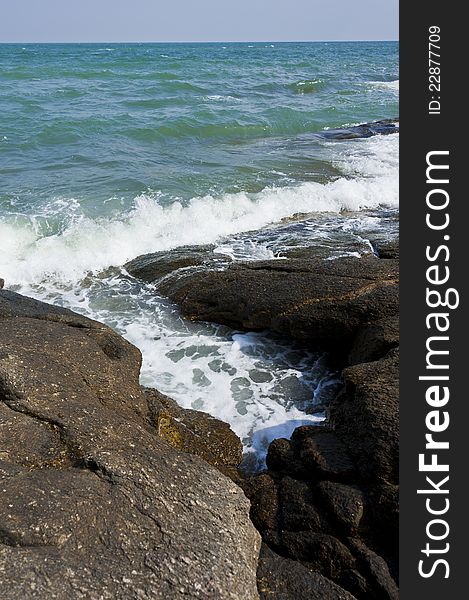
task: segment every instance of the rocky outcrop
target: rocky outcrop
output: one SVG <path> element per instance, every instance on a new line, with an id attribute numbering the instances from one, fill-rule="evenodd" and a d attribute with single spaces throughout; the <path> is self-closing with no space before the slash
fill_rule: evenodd
<path id="1" fill-rule="evenodd" d="M 136 258 L 127 263 L 124 267 L 129 274 L 144 281 L 151 282 L 156 281 L 171 273 L 190 267 L 197 267 L 202 266 L 214 268 L 227 263 L 232 259 L 229 256 L 218 253 L 213 253 L 215 246 L 211 245 L 203 245 L 199 246 L 182 246 L 169 251 L 164 251 L 143 255 Z"/>
<path id="2" fill-rule="evenodd" d="M 329 139 L 336 140 L 347 139 L 368 138 L 377 135 L 386 135 L 399 132 L 399 119 L 385 119 L 377 121 L 348 127 L 327 130 L 318 135 Z"/>
<path id="3" fill-rule="evenodd" d="M 189 274 L 183 277 L 165 279 L 159 289 L 180 305 L 183 314 L 187 319 L 211 321 L 242 329 L 253 330 L 269 329 L 305 341 L 333 348 L 336 353 L 339 347 L 350 346 L 359 329 L 364 325 L 396 314 L 398 310 L 398 261 L 390 259 L 381 259 L 371 255 L 360 258 L 343 258 L 332 261 L 299 259 L 264 261 L 233 265 L 224 270 Z"/>
<path id="4" fill-rule="evenodd" d="M 213 438 L 204 444 L 202 438 L 214 423 L 191 412 L 186 418 L 169 400 L 140 388 L 138 379 L 141 359 L 139 351 L 105 326 L 58 307 L 54 307 L 1 290 L 0 299 L 0 596 L 6 600 L 92 598 L 114 599 L 167 598 L 257 599 L 256 579 L 259 537 L 248 517 L 249 504 L 239 487 L 199 456 L 223 467 L 233 465 L 239 457 L 239 447 L 223 424 L 213 427 Z M 195 444 L 198 457 L 181 450 L 191 451 Z"/>
<path id="5" fill-rule="evenodd" d="M 398 244 L 375 244 L 375 255 L 326 261 L 304 256 L 287 259 L 231 265 L 221 270 L 165 277 L 158 289 L 180 305 L 183 315 L 190 319 L 213 321 L 246 330 L 269 329 L 315 345 L 329 348 L 345 367 L 342 374 L 344 386 L 329 408 L 326 426 L 306 426 L 296 429 L 290 440 L 278 439 L 271 443 L 267 456 L 267 471 L 240 482 L 251 501 L 251 518 L 261 533 L 265 545 L 258 568 L 259 593 L 266 598 L 324 597 L 341 598 L 354 597 L 365 600 L 393 600 L 397 598 L 398 466 L 398 357 L 399 334 L 398 308 Z"/>

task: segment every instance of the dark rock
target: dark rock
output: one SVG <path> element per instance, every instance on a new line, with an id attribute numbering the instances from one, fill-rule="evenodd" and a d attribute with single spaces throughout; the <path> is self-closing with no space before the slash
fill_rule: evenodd
<path id="1" fill-rule="evenodd" d="M 305 475 L 305 471 L 301 462 L 294 452 L 289 440 L 282 438 L 274 439 L 269 446 L 266 458 L 266 463 L 269 471 L 279 474 L 288 474 L 294 476 L 301 476 Z"/>
<path id="2" fill-rule="evenodd" d="M 147 399 L 139 384 L 140 352 L 107 327 L 59 308 L 39 303 L 9 292 L 0 291 L 0 404 L 2 408 L 0 485 L 0 598 L 7 600 L 40 599 L 101 598 L 128 600 L 144 597 L 171 599 L 198 597 L 217 599 L 257 598 L 256 573 L 259 537 L 248 517 L 249 503 L 239 487 L 199 457 L 177 451 L 155 434 Z"/>
<path id="3" fill-rule="evenodd" d="M 389 241 L 372 241 L 371 243 L 374 250 L 379 258 L 388 259 L 395 259 L 399 260 L 399 239 Z"/>
<path id="4" fill-rule="evenodd" d="M 325 529 L 325 522 L 317 510 L 314 505 L 312 491 L 307 483 L 293 479 L 290 477 L 284 477 L 279 484 L 279 498 L 281 513 L 281 530 L 294 532 L 305 530 L 319 533 Z"/>
<path id="5" fill-rule="evenodd" d="M 317 490 L 325 506 L 343 531 L 348 534 L 357 531 L 363 516 L 364 506 L 364 493 L 357 487 L 324 480 L 317 485 Z"/>
<path id="6" fill-rule="evenodd" d="M 388 484 L 377 484 L 369 487 L 368 491 L 369 501 L 367 505 L 367 516 L 366 514 L 367 527 L 369 531 L 368 535 L 373 541 L 373 546 L 388 556 L 397 557 L 399 541 L 399 486 Z M 379 531 L 379 535 L 375 534 Z"/>
<path id="7" fill-rule="evenodd" d="M 173 272 L 183 268 L 192 267 L 203 265 L 212 266 L 228 262 L 231 260 L 228 256 L 220 254 L 213 254 L 214 245 L 202 245 L 200 246 L 183 246 L 171 250 L 142 255 L 128 262 L 124 267 L 130 275 L 148 282 L 153 282 Z"/>
<path id="8" fill-rule="evenodd" d="M 0 278 L 0 289 L 3 289 L 4 285 L 5 282 L 3 278 Z"/>
<path id="9" fill-rule="evenodd" d="M 368 138 L 377 135 L 386 135 L 399 132 L 399 119 L 385 119 L 377 121 L 349 127 L 345 127 L 334 129 L 330 129 L 320 133 L 321 137 L 336 140 L 347 139 Z"/>
<path id="10" fill-rule="evenodd" d="M 251 509 L 250 513 L 251 519 L 258 530 L 262 532 L 266 530 L 276 530 L 278 526 L 278 497 L 277 488 L 274 481 L 270 475 L 265 474 L 261 474 L 250 478 L 240 483 L 251 502 Z"/>
<path id="11" fill-rule="evenodd" d="M 183 316 L 193 320 L 211 321 L 242 329 L 253 330 L 269 329 L 302 340 L 313 341 L 335 349 L 346 347 L 364 324 L 395 314 L 398 310 L 398 262 L 391 260 L 380 260 L 370 254 L 362 258 L 343 258 L 332 261 L 310 260 L 282 260 L 264 261 L 234 265 L 223 271 L 211 271 L 203 273 L 194 273 L 185 277 L 162 282 L 158 289 L 181 306 Z"/>
<path id="12" fill-rule="evenodd" d="M 341 575 L 340 579 L 340 583 L 343 587 L 351 592 L 359 599 L 367 599 L 376 600 L 373 589 L 371 588 L 369 583 L 361 573 L 355 569 L 351 569 L 349 570 L 344 570 Z"/>
<path id="13" fill-rule="evenodd" d="M 227 423 L 221 421 L 208 414 L 199 411 L 181 408 L 175 401 L 154 390 L 146 389 L 145 391 L 151 412 L 151 417 L 158 435 L 174 448 L 199 456 L 209 463 L 223 471 L 223 467 L 237 467 L 242 459 L 242 443 Z"/>
<path id="14" fill-rule="evenodd" d="M 399 316 L 397 314 L 377 321 L 365 326 L 358 332 L 348 358 L 349 365 L 353 365 L 368 362 L 375 361 L 383 357 L 392 349 L 399 345 Z"/>
<path id="15" fill-rule="evenodd" d="M 346 385 L 345 390 L 331 406 L 330 417 L 336 434 L 345 445 L 350 455 L 354 459 L 363 478 L 368 481 L 398 483 L 399 433 L 399 378 L 398 349 L 393 349 L 382 360 L 358 365 L 345 369 L 342 374 Z"/>
<path id="16" fill-rule="evenodd" d="M 333 580 L 338 580 L 344 570 L 355 568 L 355 560 L 347 547 L 335 537 L 325 534 L 306 531 L 299 532 L 283 532 L 282 537 L 283 547 L 285 552 L 289 558 L 305 561 L 310 565 L 312 569 Z"/>
<path id="17" fill-rule="evenodd" d="M 379 600 L 397 600 L 399 597 L 399 592 L 396 583 L 390 573 L 385 560 L 374 552 L 359 540 L 355 539 L 349 539 L 348 544 L 356 558 L 361 572 L 368 576 L 367 579 L 371 584 L 375 591 L 373 597 Z"/>
<path id="18" fill-rule="evenodd" d="M 281 557 L 263 544 L 261 550 L 257 575 L 260 600 L 353 600 L 354 596 L 318 573 L 311 571 L 299 562 Z"/>
<path id="19" fill-rule="evenodd" d="M 336 436 L 334 432 L 321 427 L 311 426 L 303 426 L 296 429 L 293 434 L 291 440 L 295 452 L 300 458 L 304 469 L 310 476 L 348 480 L 355 473 L 355 466 L 350 458 L 346 447 L 340 439 Z"/>

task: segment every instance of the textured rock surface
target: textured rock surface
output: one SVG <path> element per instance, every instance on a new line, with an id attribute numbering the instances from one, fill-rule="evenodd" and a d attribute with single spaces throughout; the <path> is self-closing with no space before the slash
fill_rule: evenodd
<path id="1" fill-rule="evenodd" d="M 399 343 L 399 315 L 396 314 L 369 324 L 360 329 L 355 339 L 348 358 L 348 363 L 351 365 L 367 362 L 375 361 L 383 357 L 392 349 L 398 347 Z"/>
<path id="2" fill-rule="evenodd" d="M 290 259 L 292 260 L 263 261 L 232 266 L 223 271 L 212 271 L 192 274 L 182 278 L 164 281 L 159 289 L 180 305 L 184 316 L 193 320 L 212 321 L 248 330 L 260 330 L 267 329 L 286 334 L 298 339 L 311 341 L 332 347 L 337 351 L 351 342 L 361 326 L 370 322 L 396 314 L 398 307 L 398 263 L 394 260 L 381 260 L 372 255 L 362 258 L 344 258 L 332 261 Z"/>
<path id="3" fill-rule="evenodd" d="M 260 538 L 248 518 L 249 504 L 239 487 L 200 458 L 171 448 L 157 433 L 153 422 L 154 412 L 138 383 L 140 352 L 105 326 L 66 311 L 2 291 L 0 297 L 0 594 L 4 600 L 92 598 L 114 599 L 171 598 L 256 599 L 257 595 L 255 575 Z"/>
<path id="4" fill-rule="evenodd" d="M 181 305 L 183 314 L 192 319 L 211 320 L 246 329 L 271 329 L 314 344 L 321 343 L 329 347 L 348 367 L 342 373 L 345 386 L 330 406 L 327 424 L 321 427 L 305 426 L 297 428 L 290 439 L 277 439 L 272 442 L 267 453 L 267 472 L 251 478 L 242 485 L 251 501 L 251 516 L 265 543 L 258 568 L 258 582 L 261 598 L 283 599 L 304 598 L 355 597 L 364 600 L 393 600 L 397 598 L 398 500 L 398 359 L 399 329 L 397 289 L 398 281 L 398 244 L 380 244 L 378 256 L 321 262 L 305 255 L 282 261 L 271 261 L 232 266 L 224 271 L 189 274 L 177 281 L 169 278 L 160 288 Z"/>
<path id="5" fill-rule="evenodd" d="M 261 600 L 316 600 L 353 600 L 354 596 L 345 590 L 321 575 L 310 570 L 298 562 L 288 559 L 282 558 L 263 544 L 260 555 L 258 571 L 258 587 Z"/>
<path id="6" fill-rule="evenodd" d="M 363 478 L 367 480 L 376 480 L 392 483 L 398 483 L 399 437 L 399 357 L 398 349 L 393 349 L 383 358 L 377 361 L 361 364 L 345 369 L 343 373 L 346 386 L 344 391 L 331 406 L 331 421 L 337 435 L 347 447 L 349 453 L 355 461 Z"/>
<path id="7" fill-rule="evenodd" d="M 150 417 L 159 437 L 163 439 L 173 447 L 199 456 L 223 472 L 229 472 L 230 468 L 236 469 L 242 460 L 242 443 L 227 423 L 218 420 L 208 414 L 199 411 L 181 408 L 175 401 L 150 388 L 145 391 L 150 410 Z"/>
<path id="8" fill-rule="evenodd" d="M 212 253 L 215 246 L 207 245 L 199 246 L 184 246 L 168 251 L 162 251 L 150 254 L 143 255 L 136 258 L 126 264 L 125 268 L 130 275 L 148 282 L 153 282 L 177 270 L 189 267 L 193 267 L 204 265 L 213 267 L 231 261 L 230 257 L 220 254 Z"/>
<path id="9" fill-rule="evenodd" d="M 222 270 L 185 269 L 161 280 L 158 289 L 180 305 L 184 316 L 196 320 L 209 320 L 247 330 L 270 329 L 311 344 L 329 348 L 342 365 L 350 365 L 343 372 L 344 387 L 329 407 L 327 426 L 304 426 L 296 429 L 291 438 L 274 440 L 267 451 L 267 472 L 243 480 L 242 485 L 251 502 L 251 519 L 262 534 L 264 545 L 258 568 L 258 585 L 261 598 L 289 600 L 295 598 L 358 598 L 362 600 L 393 600 L 397 598 L 398 486 L 398 356 L 399 334 L 398 305 L 398 243 L 375 242 L 375 255 L 326 261 L 316 258 L 314 249 L 294 249 L 289 259 L 232 265 Z M 172 421 L 167 441 L 180 426 Z"/>

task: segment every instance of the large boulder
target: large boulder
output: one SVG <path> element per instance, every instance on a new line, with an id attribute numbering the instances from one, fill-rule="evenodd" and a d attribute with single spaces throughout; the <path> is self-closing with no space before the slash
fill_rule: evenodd
<path id="1" fill-rule="evenodd" d="M 373 255 L 360 258 L 343 258 L 332 261 L 291 259 L 263 261 L 233 265 L 224 270 L 192 273 L 182 277 L 171 277 L 163 281 L 158 290 L 180 305 L 184 317 L 193 320 L 211 321 L 246 330 L 260 330 L 269 329 L 305 341 L 318 343 L 340 352 L 348 347 L 360 328 L 366 324 L 395 314 L 398 310 L 398 261 L 390 259 L 379 259 Z"/>
<path id="2" fill-rule="evenodd" d="M 202 459 L 171 447 L 154 426 L 154 412 L 139 384 L 140 352 L 105 326 L 58 307 L 49 306 L 3 290 L 0 294 L 0 596 L 6 600 L 92 598 L 127 600 L 142 598 L 203 598 L 240 600 L 257 598 L 256 571 L 260 539 L 248 517 L 249 503 L 239 487 Z"/>

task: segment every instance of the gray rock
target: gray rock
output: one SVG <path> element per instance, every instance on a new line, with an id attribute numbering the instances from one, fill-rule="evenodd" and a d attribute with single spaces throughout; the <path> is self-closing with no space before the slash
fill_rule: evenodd
<path id="1" fill-rule="evenodd" d="M 256 571 L 260 539 L 248 517 L 249 504 L 241 489 L 202 459 L 170 447 L 154 429 L 147 397 L 139 385 L 140 352 L 107 327 L 59 308 L 38 303 L 9 292 L 0 291 L 0 400 L 2 424 L 0 431 L 0 479 L 0 596 L 6 600 L 93 598 L 124 600 L 143 598 L 203 598 L 240 600 L 257 598 Z M 21 442 L 15 445 L 10 441 L 16 437 Z"/>

